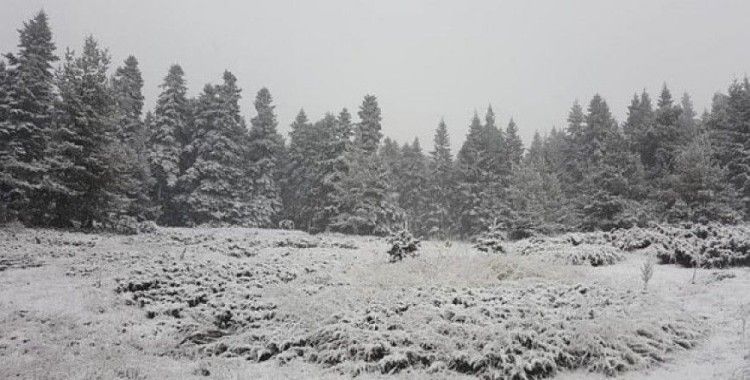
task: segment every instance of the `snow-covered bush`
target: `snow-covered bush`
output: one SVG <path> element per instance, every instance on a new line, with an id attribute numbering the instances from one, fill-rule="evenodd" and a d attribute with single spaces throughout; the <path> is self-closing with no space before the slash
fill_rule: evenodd
<path id="1" fill-rule="evenodd" d="M 688 267 L 700 266 L 707 268 L 718 268 L 736 266 L 750 266 L 750 231 L 747 226 L 723 226 L 710 224 L 676 227 L 659 226 L 656 230 L 661 234 L 661 239 L 657 240 L 656 248 L 658 257 L 662 263 L 676 263 Z"/>
<path id="2" fill-rule="evenodd" d="M 392 262 L 400 261 L 408 255 L 415 256 L 420 244 L 420 241 L 414 237 L 407 229 L 403 228 L 391 234 L 388 238 L 388 243 L 390 248 L 387 252 L 389 256 L 389 261 Z"/>
<path id="3" fill-rule="evenodd" d="M 645 310 L 636 318 L 624 311 L 632 307 L 647 308 L 653 306 L 641 305 L 635 293 L 578 284 L 574 286 L 534 285 L 530 286 L 458 290 L 449 288 L 430 288 L 429 302 L 399 302 L 394 305 L 391 299 L 386 300 L 374 299 L 364 308 L 335 314 L 319 328 L 305 335 L 293 338 L 278 337 L 272 345 L 281 361 L 291 356 L 337 369 L 354 376 L 364 373 L 392 374 L 421 368 L 439 377 L 451 378 L 460 374 L 490 379 L 538 379 L 549 378 L 560 372 L 579 369 L 614 376 L 622 372 L 646 368 L 667 360 L 670 354 L 693 347 L 702 335 L 702 328 L 696 320 L 684 318 L 677 309 L 664 314 L 652 314 Z M 256 354 L 250 354 L 249 359 L 267 360 Z"/>
<path id="4" fill-rule="evenodd" d="M 572 265 L 585 265 L 598 266 L 611 265 L 621 261 L 624 257 L 620 250 L 608 245 L 583 243 L 578 236 L 568 236 L 562 239 L 533 239 L 524 247 L 519 251 L 523 255 L 534 255 L 542 261 L 550 261 L 563 264 Z"/>
<path id="5" fill-rule="evenodd" d="M 503 243 L 506 239 L 505 234 L 501 228 L 500 224 L 496 220 L 491 224 L 489 225 L 487 230 L 477 237 L 474 246 L 477 249 L 483 252 L 504 253 L 505 251 Z"/>
<path id="6" fill-rule="evenodd" d="M 279 222 L 278 226 L 280 229 L 289 230 L 293 230 L 295 227 L 293 220 L 285 219 Z"/>
<path id="7" fill-rule="evenodd" d="M 139 233 L 139 224 L 134 217 L 125 215 L 115 219 L 111 225 L 111 231 L 118 234 L 129 235 L 134 235 Z"/>
<path id="8" fill-rule="evenodd" d="M 138 233 L 141 234 L 149 234 L 157 232 L 158 227 L 156 223 L 153 221 L 143 221 L 138 224 Z"/>

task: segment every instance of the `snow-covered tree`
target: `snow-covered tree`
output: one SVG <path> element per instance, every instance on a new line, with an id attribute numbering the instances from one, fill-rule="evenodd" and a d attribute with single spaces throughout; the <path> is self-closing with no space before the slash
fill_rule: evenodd
<path id="1" fill-rule="evenodd" d="M 48 146 L 49 135 L 53 117 L 55 93 L 52 63 L 59 59 L 54 55 L 55 47 L 46 14 L 41 10 L 32 20 L 25 22 L 23 28 L 19 30 L 19 52 L 15 55 L 7 53 L 8 66 L 0 69 L 0 201 L 3 205 L 0 209 L 0 213 L 7 213 L 6 217 L 16 217 L 28 224 L 42 224 L 48 203 L 40 193 L 42 180 L 48 169 L 45 163 L 44 154 Z"/>
<path id="2" fill-rule="evenodd" d="M 116 145 L 117 154 L 121 159 L 116 162 L 122 188 L 118 191 L 127 198 L 126 213 L 140 220 L 155 219 L 157 210 L 153 206 L 149 195 L 149 191 L 153 185 L 146 148 L 147 138 L 147 133 L 144 122 L 141 118 L 144 99 L 142 93 L 143 81 L 136 57 L 130 56 L 124 61 L 124 66 L 118 67 L 111 81 L 115 106 L 117 134 L 119 138 Z"/>
<path id="3" fill-rule="evenodd" d="M 434 148 L 430 153 L 428 168 L 428 189 L 427 194 L 430 200 L 425 221 L 425 228 L 429 235 L 437 237 L 448 237 L 452 235 L 453 226 L 452 215 L 452 196 L 455 186 L 454 182 L 453 157 L 451 152 L 449 136 L 445 122 L 441 119 L 434 136 Z"/>
<path id="4" fill-rule="evenodd" d="M 78 225 L 89 228 L 95 222 L 111 222 L 123 208 L 123 200 L 117 191 L 120 187 L 118 173 L 115 169 L 115 162 L 118 158 L 113 148 L 118 140 L 114 120 L 115 103 L 107 76 L 107 71 L 110 60 L 107 51 L 99 47 L 93 37 L 87 37 L 81 56 L 77 56 L 71 51 L 66 52 L 65 61 L 57 76 L 57 81 L 61 99 L 57 107 L 59 114 L 48 156 L 51 169 L 51 180 L 45 186 L 51 197 L 53 224 L 60 226 Z"/>
<path id="5" fill-rule="evenodd" d="M 195 117 L 195 126 L 192 143 L 188 147 L 194 159 L 180 180 L 180 187 L 183 192 L 179 204 L 184 205 L 189 223 L 198 225 L 205 224 L 259 226 L 263 217 L 257 208 L 253 193 L 252 180 L 246 147 L 247 133 L 245 122 L 240 113 L 239 103 L 241 90 L 237 86 L 235 76 L 226 70 L 222 85 L 206 85 L 196 104 Z"/>
<path id="6" fill-rule="evenodd" d="M 362 150 L 364 154 L 373 154 L 377 152 L 382 137 L 381 126 L 381 112 L 376 97 L 372 95 L 366 95 L 358 113 L 360 120 L 356 127 L 354 141 L 357 149 Z"/>
<path id="7" fill-rule="evenodd" d="M 353 130 L 350 114 L 347 109 L 343 109 L 335 120 L 327 117 L 321 121 L 321 129 L 332 132 L 322 134 L 331 137 L 323 150 L 324 158 L 317 165 L 319 171 L 320 189 L 319 196 L 316 202 L 317 206 L 313 215 L 311 226 L 311 231 L 318 232 L 336 228 L 335 223 L 338 216 L 346 212 L 347 203 L 350 199 L 346 188 L 348 184 L 347 180 L 352 170 L 350 160 L 353 154 L 353 145 L 351 141 Z"/>
<path id="8" fill-rule="evenodd" d="M 729 86 L 728 94 L 717 95 L 714 99 L 711 112 L 706 121 L 707 128 L 710 134 L 712 142 L 715 147 L 714 153 L 720 167 L 726 170 L 726 179 L 732 186 L 736 192 L 741 202 L 740 210 L 747 219 L 750 215 L 750 81 L 746 78 L 742 81 L 736 81 Z"/>
<path id="9" fill-rule="evenodd" d="M 332 219 L 331 230 L 359 234 L 371 234 L 382 235 L 387 234 L 391 227 L 403 219 L 403 211 L 396 205 L 397 201 L 389 180 L 389 173 L 381 158 L 377 153 L 377 149 L 380 143 L 380 110 L 375 97 L 368 94 L 359 109 L 360 122 L 357 126 L 353 147 L 347 154 L 345 159 L 348 166 L 348 172 L 341 182 L 337 203 L 341 212 Z"/>
<path id="10" fill-rule="evenodd" d="M 153 114 L 153 122 L 149 125 L 148 156 L 151 172 L 154 178 L 154 186 L 152 192 L 152 199 L 161 209 L 160 223 L 168 225 L 181 225 L 185 222 L 182 218 L 182 214 L 175 202 L 175 197 L 177 193 L 177 182 L 181 174 L 181 158 L 184 146 L 189 140 L 185 137 L 188 133 L 189 107 L 188 100 L 186 95 L 187 91 L 183 69 L 178 65 L 172 65 L 161 86 L 162 90 L 158 98 Z"/>
<path id="11" fill-rule="evenodd" d="M 281 170 L 279 163 L 284 152 L 284 144 L 283 137 L 276 132 L 277 123 L 271 95 L 268 89 L 262 88 L 257 94 L 254 104 L 257 115 L 251 119 L 252 126 L 250 130 L 249 143 L 249 155 L 254 172 L 253 184 L 255 215 L 255 219 L 259 226 L 271 226 L 281 208 L 281 196 L 277 181 Z"/>

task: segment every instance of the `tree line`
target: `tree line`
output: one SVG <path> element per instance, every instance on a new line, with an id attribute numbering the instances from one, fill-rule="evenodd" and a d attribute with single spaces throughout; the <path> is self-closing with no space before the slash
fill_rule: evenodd
<path id="1" fill-rule="evenodd" d="M 0 58 L 0 220 L 21 220 L 25 225 L 86 228 L 152 220 L 166 226 L 229 225 L 275 228 L 281 220 L 311 232 L 330 231 L 382 235 L 403 224 L 418 235 L 441 238 L 474 236 L 492 224 L 499 224 L 513 237 L 564 231 L 624 228 L 656 222 L 738 222 L 750 215 L 750 85 L 747 80 L 732 82 L 726 94 L 715 94 L 711 109 L 698 117 L 687 94 L 676 102 L 665 84 L 654 104 L 646 90 L 633 96 L 625 122 L 615 121 L 604 98 L 596 94 L 585 107 L 576 102 L 571 108 L 566 127 L 535 136 L 526 150 L 513 120 L 500 126 L 489 106 L 482 120 L 476 112 L 470 121 L 465 141 L 454 156 L 445 122 L 438 123 L 431 149 L 426 153 L 418 140 L 402 145 L 382 135 L 381 112 L 376 96 L 366 95 L 354 117 L 346 108 L 312 122 L 302 109 L 292 123 L 288 143 L 278 132 L 272 96 L 266 87 L 257 92 L 254 103 L 255 116 L 247 123 L 241 112 L 241 90 L 233 73 L 225 71 L 219 84 L 207 84 L 197 97 L 188 97 L 185 74 L 179 64 L 168 68 L 154 109 L 144 113 L 143 81 L 136 57 L 130 56 L 110 74 L 110 55 L 93 37 L 86 38 L 80 53 L 67 49 L 60 64 L 46 16 L 42 11 L 20 28 L 18 51 Z"/>

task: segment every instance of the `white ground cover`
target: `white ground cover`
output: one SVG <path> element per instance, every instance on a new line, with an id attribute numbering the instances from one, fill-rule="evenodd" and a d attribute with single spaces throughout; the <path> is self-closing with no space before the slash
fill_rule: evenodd
<path id="1" fill-rule="evenodd" d="M 750 271 L 746 268 L 698 271 L 696 284 L 691 284 L 692 270 L 672 265 L 657 265 L 647 293 L 642 291 L 638 267 L 656 251 L 649 249 L 616 250 L 619 259 L 597 267 L 561 259 L 586 251 L 584 263 L 594 254 L 614 251 L 612 242 L 585 241 L 557 252 L 561 244 L 524 241 L 506 244 L 506 254 L 480 252 L 465 243 L 423 242 L 420 255 L 389 264 L 383 239 L 337 235 L 312 236 L 295 231 L 237 229 L 160 229 L 154 234 L 131 236 L 94 235 L 46 230 L 0 230 L 1 263 L 8 263 L 0 272 L 0 367 L 9 378 L 258 378 L 383 378 L 546 378 L 603 378 L 613 375 L 626 378 L 739 379 L 747 373 L 750 332 L 742 336 L 742 321 L 750 318 Z"/>

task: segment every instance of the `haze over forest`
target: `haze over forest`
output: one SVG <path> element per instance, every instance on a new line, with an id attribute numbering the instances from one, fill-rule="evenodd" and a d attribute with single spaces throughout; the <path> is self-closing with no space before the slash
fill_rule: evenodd
<path id="1" fill-rule="evenodd" d="M 138 57 L 144 80 L 145 109 L 153 109 L 163 76 L 172 63 L 179 63 L 185 70 L 190 96 L 196 96 L 206 83 L 218 83 L 225 68 L 234 72 L 243 91 L 242 112 L 248 120 L 252 115 L 252 95 L 265 85 L 275 95 L 280 133 L 285 136 L 300 107 L 314 120 L 344 107 L 356 109 L 364 93 L 377 95 L 383 112 L 383 133 L 403 143 L 417 137 L 428 147 L 439 119 L 444 116 L 454 150 L 463 142 L 474 109 L 482 115 L 490 102 L 504 127 L 512 116 L 527 147 L 535 130 L 546 132 L 553 126 L 564 129 L 566 116 L 574 99 L 586 104 L 596 92 L 604 96 L 619 123 L 625 119 L 631 95 L 644 89 L 656 95 L 665 81 L 676 96 L 688 91 L 698 114 L 709 107 L 713 93 L 726 90 L 728 81 L 745 76 L 750 60 L 746 15 L 750 13 L 750 4 L 744 1 L 639 1 L 617 2 L 580 1 L 563 4 L 552 1 L 539 2 L 361 1 L 292 2 L 108 1 L 88 0 L 64 1 L 4 0 L 0 23 L 9 27 L 0 36 L 0 52 L 16 51 L 18 23 L 43 8 L 48 14 L 60 55 L 67 46 L 80 52 L 82 38 L 91 33 L 109 50 L 115 63 L 132 54 Z"/>

